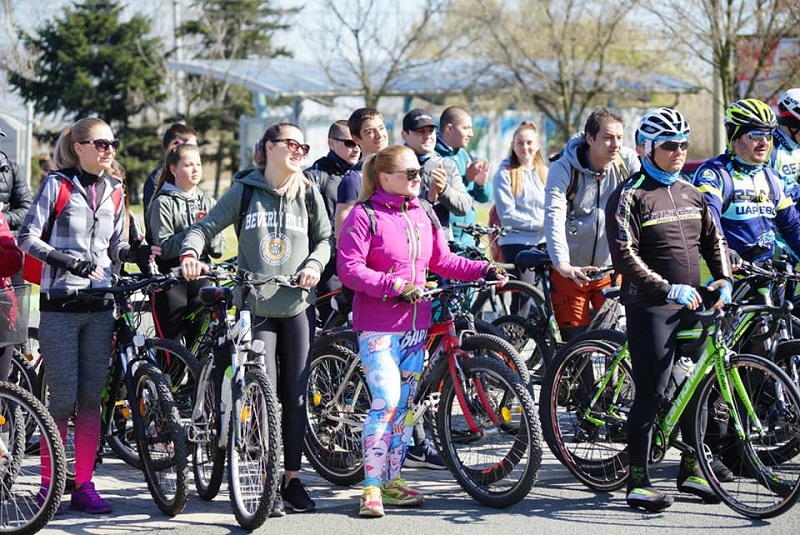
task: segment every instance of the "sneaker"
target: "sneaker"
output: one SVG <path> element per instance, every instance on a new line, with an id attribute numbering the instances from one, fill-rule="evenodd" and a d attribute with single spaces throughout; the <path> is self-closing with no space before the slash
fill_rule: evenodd
<path id="1" fill-rule="evenodd" d="M 37 504 L 40 510 L 43 506 L 49 490 L 49 485 L 43 485 L 37 494 Z M 57 508 L 54 516 L 58 516 L 63 515 L 66 511 L 66 505 L 59 496 L 58 502 L 59 504 Z"/>
<path id="2" fill-rule="evenodd" d="M 299 478 L 291 479 L 286 485 L 284 476 L 281 477 L 281 490 L 280 494 L 283 498 L 283 502 L 285 509 L 289 512 L 299 513 L 313 511 L 315 508 L 315 502 L 312 500 L 303 486 Z"/>
<path id="3" fill-rule="evenodd" d="M 735 478 L 733 473 L 722 461 L 718 456 L 713 456 L 711 463 L 711 467 L 714 474 L 717 479 L 721 482 L 732 482 Z"/>
<path id="4" fill-rule="evenodd" d="M 721 499 L 716 495 L 701 472 L 698 460 L 694 457 L 687 455 L 682 455 L 677 480 L 677 487 L 679 491 L 692 494 L 701 498 L 703 502 L 711 504 L 720 503 Z"/>
<path id="5" fill-rule="evenodd" d="M 74 510 L 83 511 L 90 514 L 105 514 L 112 512 L 112 507 L 109 502 L 100 497 L 96 491 L 93 482 L 87 482 L 72 491 L 70 509 Z"/>
<path id="6" fill-rule="evenodd" d="M 269 518 L 275 518 L 282 517 L 286 516 L 283 500 L 280 492 L 277 492 L 273 501 L 269 514 Z"/>
<path id="7" fill-rule="evenodd" d="M 359 515 L 367 517 L 381 517 L 385 515 L 382 500 L 382 493 L 380 487 L 372 485 L 374 486 L 367 486 L 363 489 L 360 500 Z"/>
<path id="8" fill-rule="evenodd" d="M 433 445 L 427 438 L 423 443 L 417 446 L 409 447 L 404 465 L 405 467 L 418 468 L 427 468 L 437 470 L 447 469 L 440 456 Z"/>
<path id="9" fill-rule="evenodd" d="M 661 492 L 650 486 L 643 486 L 639 487 L 633 487 L 629 488 L 626 498 L 626 502 L 630 507 L 643 509 L 649 512 L 659 512 L 671 506 L 674 500 L 671 496 Z"/>
<path id="10" fill-rule="evenodd" d="M 408 487 L 407 483 L 402 477 L 398 477 L 391 481 L 384 481 L 381 485 L 381 493 L 384 503 L 388 505 L 401 506 L 421 506 L 424 502 L 424 497 L 418 492 Z"/>

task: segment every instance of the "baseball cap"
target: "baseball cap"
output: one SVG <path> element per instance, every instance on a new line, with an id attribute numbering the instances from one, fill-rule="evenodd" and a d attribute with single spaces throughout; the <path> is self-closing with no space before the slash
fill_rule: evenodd
<path id="1" fill-rule="evenodd" d="M 404 131 L 416 131 L 428 126 L 436 126 L 436 123 L 430 113 L 426 110 L 420 108 L 416 108 L 409 111 L 404 117 L 402 127 Z"/>

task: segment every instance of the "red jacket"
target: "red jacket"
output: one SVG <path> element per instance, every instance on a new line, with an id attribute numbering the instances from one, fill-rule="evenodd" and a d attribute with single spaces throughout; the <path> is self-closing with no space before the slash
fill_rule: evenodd
<path id="1" fill-rule="evenodd" d="M 1 213 L 0 216 L 0 277 L 5 278 L 13 275 L 18 272 L 21 268 L 23 260 L 23 254 L 17 246 L 6 219 Z M 3 279 L 1 284 L 5 287 L 7 281 Z"/>

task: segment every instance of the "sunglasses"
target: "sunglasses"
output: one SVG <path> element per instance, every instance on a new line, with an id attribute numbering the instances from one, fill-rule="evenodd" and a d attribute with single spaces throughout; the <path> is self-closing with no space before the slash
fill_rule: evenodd
<path id="1" fill-rule="evenodd" d="M 745 134 L 749 139 L 756 142 L 763 140 L 770 142 L 773 138 L 773 133 L 770 131 L 751 131 Z"/>
<path id="2" fill-rule="evenodd" d="M 421 176 L 421 168 L 409 168 L 402 170 L 391 171 L 390 174 L 404 173 L 408 181 L 412 181 Z"/>
<path id="3" fill-rule="evenodd" d="M 311 147 L 307 144 L 302 144 L 297 141 L 293 139 L 287 138 L 277 139 L 271 140 L 272 143 L 276 143 L 281 142 L 285 143 L 290 152 L 296 152 L 301 151 L 304 156 L 308 155 Z"/>
<path id="4" fill-rule="evenodd" d="M 79 144 L 93 144 L 97 151 L 102 152 L 108 151 L 110 147 L 117 151 L 120 145 L 119 139 L 110 140 L 104 139 L 93 139 L 95 140 L 80 141 Z"/>
<path id="5" fill-rule="evenodd" d="M 331 138 L 342 143 L 345 147 L 350 148 L 354 148 L 357 146 L 355 141 L 351 139 Z"/>
<path id="6" fill-rule="evenodd" d="M 685 140 L 680 142 L 676 141 L 664 141 L 657 144 L 657 147 L 661 148 L 666 151 L 671 152 L 677 151 L 679 149 L 683 150 L 687 150 L 689 146 L 689 140 Z"/>

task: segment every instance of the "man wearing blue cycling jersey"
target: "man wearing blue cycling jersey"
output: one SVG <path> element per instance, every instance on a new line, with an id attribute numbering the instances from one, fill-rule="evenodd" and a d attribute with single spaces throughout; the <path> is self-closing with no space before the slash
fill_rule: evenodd
<path id="1" fill-rule="evenodd" d="M 778 173 L 767 164 L 772 145 L 773 135 L 778 124 L 771 108 L 765 103 L 756 99 L 745 99 L 734 102 L 727 110 L 725 122 L 728 146 L 724 153 L 707 161 L 697 169 L 694 179 L 695 185 L 702 191 L 718 225 L 722 230 L 730 248 L 744 259 L 750 261 L 763 261 L 773 257 L 777 229 L 789 246 L 796 254 L 800 252 L 800 217 L 790 197 L 786 196 Z"/>
<path id="2" fill-rule="evenodd" d="M 781 179 L 785 194 L 791 198 L 797 207 L 800 201 L 800 88 L 793 88 L 785 92 L 778 101 L 778 108 L 777 119 L 779 127 L 774 131 L 774 148 L 770 156 L 769 165 L 776 170 Z"/>

